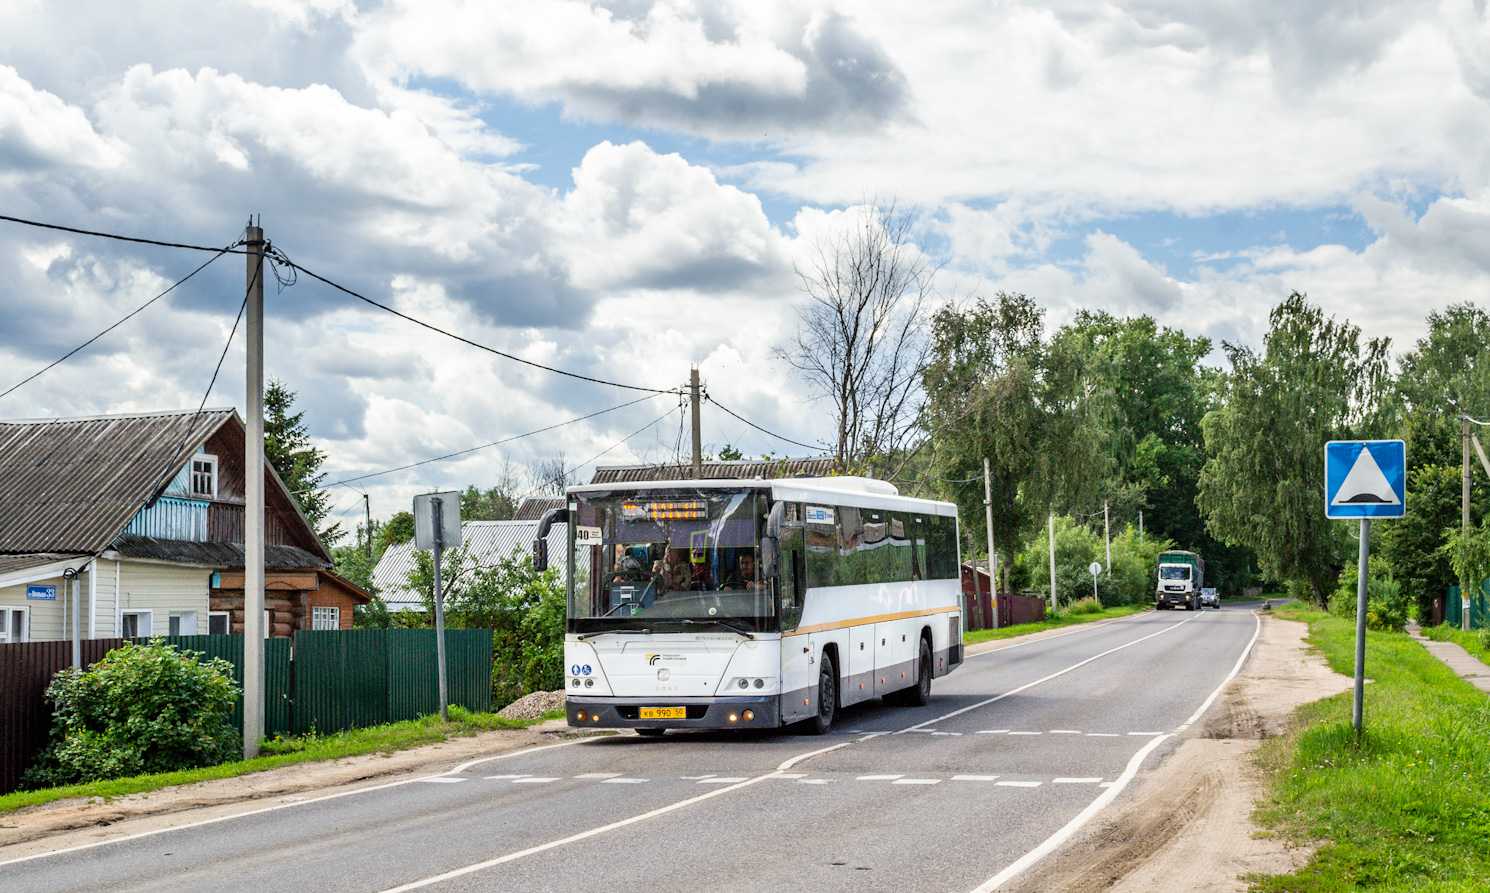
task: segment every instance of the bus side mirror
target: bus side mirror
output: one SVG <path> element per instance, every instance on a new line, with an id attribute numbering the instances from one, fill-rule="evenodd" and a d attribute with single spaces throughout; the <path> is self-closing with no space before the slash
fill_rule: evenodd
<path id="1" fill-rule="evenodd" d="M 539 524 L 533 544 L 533 564 L 535 571 L 542 572 L 548 569 L 549 564 L 547 542 L 548 535 L 554 523 L 567 523 L 569 519 L 569 511 L 567 507 L 552 509 L 545 513 Z"/>
<path id="2" fill-rule="evenodd" d="M 780 563 L 780 545 L 779 538 L 787 504 L 783 502 L 775 502 L 767 518 L 764 534 L 761 539 L 762 576 L 769 579 L 777 574 Z"/>

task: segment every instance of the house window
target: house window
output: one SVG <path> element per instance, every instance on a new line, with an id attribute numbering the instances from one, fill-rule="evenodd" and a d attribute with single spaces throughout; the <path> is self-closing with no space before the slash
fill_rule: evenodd
<path id="1" fill-rule="evenodd" d="M 175 636 L 196 635 L 198 630 L 197 623 L 197 611 L 189 612 L 172 612 L 168 619 L 168 635 Z"/>
<path id="2" fill-rule="evenodd" d="M 213 635 L 225 635 L 229 633 L 230 629 L 230 616 L 228 612 L 209 612 L 208 623 L 208 634 Z"/>
<path id="3" fill-rule="evenodd" d="M 127 610 L 120 613 L 120 636 L 124 638 L 136 638 L 147 637 L 152 634 L 152 627 L 153 615 L 151 610 Z"/>
<path id="4" fill-rule="evenodd" d="M 8 607 L 0 609 L 0 643 L 19 643 L 29 641 L 29 610 L 25 607 Z"/>
<path id="5" fill-rule="evenodd" d="M 339 630 L 339 607 L 312 607 L 312 630 Z"/>
<path id="6" fill-rule="evenodd" d="M 217 495 L 216 479 L 217 463 L 217 457 L 204 454 L 193 457 L 191 461 L 190 492 L 192 496 L 215 499 Z"/>

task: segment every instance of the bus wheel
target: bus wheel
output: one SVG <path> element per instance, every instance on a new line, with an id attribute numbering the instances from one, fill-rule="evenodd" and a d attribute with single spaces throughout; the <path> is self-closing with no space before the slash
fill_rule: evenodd
<path id="1" fill-rule="evenodd" d="M 917 685 L 910 689 L 906 690 L 904 703 L 908 706 L 923 706 L 929 703 L 931 694 L 932 666 L 932 652 L 927 640 L 923 637 L 920 642 Z"/>
<path id="2" fill-rule="evenodd" d="M 818 712 L 811 722 L 812 733 L 819 735 L 826 734 L 831 728 L 836 717 L 837 707 L 837 679 L 836 668 L 831 656 L 824 654 L 820 663 L 820 669 L 818 689 Z"/>
<path id="3" fill-rule="evenodd" d="M 659 728 L 638 728 L 634 730 L 638 733 L 636 734 L 646 737 L 662 737 L 665 733 L 665 729 Z"/>

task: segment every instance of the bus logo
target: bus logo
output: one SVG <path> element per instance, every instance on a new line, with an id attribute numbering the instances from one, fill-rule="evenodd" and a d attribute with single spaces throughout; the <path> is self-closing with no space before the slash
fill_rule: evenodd
<path id="1" fill-rule="evenodd" d="M 679 661 L 686 660 L 685 656 L 679 655 L 657 654 L 650 654 L 646 656 L 649 666 L 655 666 L 660 661 Z"/>

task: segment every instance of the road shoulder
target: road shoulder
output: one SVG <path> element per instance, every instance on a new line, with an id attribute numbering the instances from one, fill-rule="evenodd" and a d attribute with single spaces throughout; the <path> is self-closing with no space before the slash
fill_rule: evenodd
<path id="1" fill-rule="evenodd" d="M 1252 758 L 1261 741 L 1284 731 L 1296 707 L 1350 689 L 1352 679 L 1334 673 L 1304 643 L 1308 625 L 1263 615 L 1261 632 L 1251 658 L 1198 725 L 1160 765 L 1142 777 L 1130 797 L 1090 824 L 1066 846 L 1003 889 L 1024 893 L 1103 889 L 1123 893 L 1158 890 L 1239 891 L 1248 885 L 1238 879 L 1252 872 L 1289 873 L 1309 859 L 1310 849 L 1289 846 L 1280 838 L 1263 835 L 1251 819 L 1252 810 L 1266 792 L 1265 777 Z"/>

